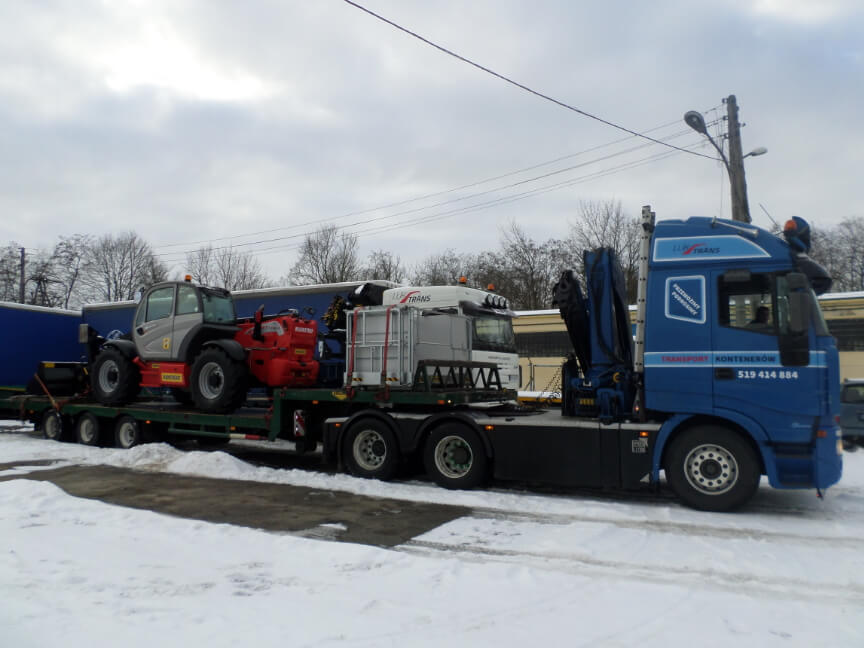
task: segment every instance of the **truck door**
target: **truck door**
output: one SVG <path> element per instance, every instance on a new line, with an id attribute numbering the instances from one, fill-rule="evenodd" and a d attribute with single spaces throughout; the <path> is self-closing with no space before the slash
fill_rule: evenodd
<path id="1" fill-rule="evenodd" d="M 718 301 L 713 331 L 713 354 L 714 404 L 717 410 L 735 411 L 762 421 L 770 435 L 773 428 L 789 437 L 789 432 L 800 428 L 802 441 L 809 440 L 813 418 L 818 415 L 824 390 L 818 369 L 819 355 L 810 352 L 811 345 L 807 333 L 795 339 L 789 335 L 789 292 L 785 276 L 772 273 L 751 273 L 745 269 L 715 273 L 715 288 Z"/>
<path id="2" fill-rule="evenodd" d="M 189 360 L 180 356 L 184 339 L 193 332 L 193 330 L 203 323 L 203 308 L 199 291 L 196 286 L 189 284 L 179 284 L 177 288 L 177 299 L 176 312 L 173 322 L 171 346 L 171 360 L 185 362 Z"/>
<path id="3" fill-rule="evenodd" d="M 171 358 L 173 330 L 173 313 L 175 289 L 174 285 L 153 288 L 145 297 L 139 305 L 136 315 L 133 337 L 138 353 L 144 361 L 168 360 Z"/>
<path id="4" fill-rule="evenodd" d="M 655 273 L 649 289 L 648 312 L 649 332 L 646 338 L 645 368 L 646 404 L 649 408 L 671 412 L 711 413 L 713 406 L 713 378 L 711 362 L 711 329 L 709 292 L 710 276 L 685 273 Z"/>

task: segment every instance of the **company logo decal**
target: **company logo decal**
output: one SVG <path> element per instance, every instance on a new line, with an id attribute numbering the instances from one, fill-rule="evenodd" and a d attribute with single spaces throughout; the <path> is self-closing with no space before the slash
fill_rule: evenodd
<path id="1" fill-rule="evenodd" d="M 706 302 L 705 277 L 699 275 L 694 276 L 671 277 L 666 280 L 665 297 L 665 314 L 667 318 L 698 324 L 704 324 L 706 320 L 705 308 Z"/>
<path id="2" fill-rule="evenodd" d="M 717 236 L 657 238 L 654 243 L 653 261 L 669 262 L 674 261 L 683 262 L 708 259 L 713 260 L 720 260 L 754 258 L 765 258 L 770 256 L 767 251 L 752 241 L 736 235 L 721 235 Z"/>
<path id="3" fill-rule="evenodd" d="M 408 303 L 421 303 L 430 302 L 431 298 L 428 294 L 424 295 L 419 291 L 409 291 L 399 302 L 403 304 Z"/>

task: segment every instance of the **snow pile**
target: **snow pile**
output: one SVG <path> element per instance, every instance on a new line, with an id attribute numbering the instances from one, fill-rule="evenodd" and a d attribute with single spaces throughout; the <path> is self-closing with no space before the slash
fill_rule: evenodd
<path id="1" fill-rule="evenodd" d="M 338 475 L 254 467 L 222 452 L 182 452 L 163 443 L 122 451 L 47 442 L 18 435 L 0 435 L 0 462 L 55 460 L 67 464 L 100 464 L 274 483 L 288 483 L 475 507 L 476 511 L 389 550 L 188 520 L 71 497 L 49 483 L 17 479 L 0 482 L 0 647 L 157 646 L 352 646 L 612 646 L 667 647 L 697 642 L 701 646 L 858 646 L 864 629 L 864 561 L 859 548 L 864 531 L 864 453 L 847 455 L 845 478 L 819 502 L 812 492 L 773 491 L 765 486 L 747 512 L 726 515 L 698 513 L 669 503 L 613 501 L 583 497 L 550 497 L 501 491 L 448 492 L 420 482 L 385 484 Z"/>

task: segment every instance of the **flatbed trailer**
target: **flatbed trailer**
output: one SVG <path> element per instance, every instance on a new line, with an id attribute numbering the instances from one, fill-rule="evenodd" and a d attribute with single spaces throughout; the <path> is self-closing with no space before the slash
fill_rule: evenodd
<path id="1" fill-rule="evenodd" d="M 268 441 L 292 440 L 300 454 L 321 447 L 323 460 L 360 477 L 390 479 L 411 459 L 421 459 L 429 476 L 443 487 L 472 488 L 492 477 L 500 480 L 613 489 L 640 489 L 657 486 L 650 481 L 650 445 L 660 427 L 656 424 L 618 423 L 604 424 L 597 420 L 573 420 L 562 417 L 560 409 L 542 410 L 517 405 L 515 392 L 508 390 L 482 390 L 462 389 L 389 392 L 386 400 L 378 390 L 276 389 L 270 399 L 250 400 L 249 405 L 229 414 L 204 414 L 169 400 L 144 400 L 125 406 L 104 406 L 82 397 L 61 398 L 0 392 L 0 417 L 32 421 L 49 440 L 73 440 L 86 445 L 113 445 L 124 449 L 147 442 L 178 438 L 197 439 L 203 446 L 242 439 Z"/>

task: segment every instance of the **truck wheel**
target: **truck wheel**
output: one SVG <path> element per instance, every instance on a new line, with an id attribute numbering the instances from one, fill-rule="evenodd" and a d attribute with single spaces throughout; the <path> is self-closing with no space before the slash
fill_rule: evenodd
<path id="1" fill-rule="evenodd" d="M 470 489 L 482 484 L 487 480 L 489 462 L 482 441 L 474 431 L 463 425 L 451 425 L 440 426 L 430 434 L 424 449 L 424 462 L 427 474 L 440 486 L 450 489 Z"/>
<path id="2" fill-rule="evenodd" d="M 118 448 L 127 449 L 143 443 L 142 431 L 139 422 L 133 417 L 124 415 L 119 418 L 115 424 L 114 433 L 115 446 Z"/>
<path id="3" fill-rule="evenodd" d="M 50 409 L 44 412 L 41 421 L 41 428 L 45 439 L 56 441 L 64 441 L 67 435 L 67 433 L 64 419 L 58 410 Z"/>
<path id="4" fill-rule="evenodd" d="M 98 418 L 93 414 L 88 412 L 80 415 L 77 421 L 75 430 L 76 432 L 76 439 L 79 444 L 90 446 L 98 446 L 100 442 L 100 424 Z"/>
<path id="5" fill-rule="evenodd" d="M 385 423 L 372 419 L 364 419 L 354 423 L 347 432 L 342 442 L 343 454 L 343 460 L 351 474 L 359 477 L 380 479 L 385 481 L 393 477 L 399 464 L 399 453 L 395 436 Z"/>
<path id="6" fill-rule="evenodd" d="M 128 403 L 134 400 L 140 390 L 140 374 L 137 367 L 117 349 L 107 348 L 98 354 L 93 364 L 91 375 L 91 385 L 95 398 L 99 403 L 107 405 L 118 405 Z"/>
<path id="7" fill-rule="evenodd" d="M 669 450 L 665 467 L 667 480 L 675 493 L 685 504 L 700 510 L 722 512 L 738 508 L 751 498 L 758 488 L 761 472 L 756 452 L 744 439 L 728 429 L 717 426 L 703 426 L 686 431 L 674 441 Z"/>
<path id="8" fill-rule="evenodd" d="M 191 392 L 194 403 L 201 411 L 211 413 L 228 413 L 240 407 L 245 401 L 247 389 L 247 369 L 245 365 L 231 358 L 222 349 L 208 349 L 199 355 L 194 362 L 191 375 Z"/>

